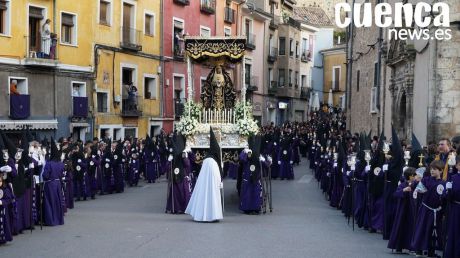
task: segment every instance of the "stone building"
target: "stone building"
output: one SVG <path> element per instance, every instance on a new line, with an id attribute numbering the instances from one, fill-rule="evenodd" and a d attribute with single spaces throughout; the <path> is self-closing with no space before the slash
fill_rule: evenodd
<path id="1" fill-rule="evenodd" d="M 458 100 L 460 96 L 460 67 L 459 62 L 460 50 L 460 2 L 452 0 L 444 1 L 449 4 L 452 40 L 397 40 L 389 38 L 389 29 L 380 29 L 375 26 L 368 28 L 348 28 L 348 34 L 355 37 L 349 37 L 347 48 L 347 56 L 349 72 L 347 77 L 348 127 L 353 132 L 369 131 L 378 132 L 384 130 L 386 136 L 391 135 L 391 125 L 395 127 L 400 138 L 410 140 L 413 132 L 424 146 L 431 141 L 436 141 L 443 137 L 452 137 L 460 134 L 460 106 Z M 431 35 L 438 28 L 430 28 Z M 408 2 L 415 4 L 420 1 L 415 0 Z M 382 38 L 380 44 L 378 38 Z M 398 1 L 389 1 L 393 3 Z"/>

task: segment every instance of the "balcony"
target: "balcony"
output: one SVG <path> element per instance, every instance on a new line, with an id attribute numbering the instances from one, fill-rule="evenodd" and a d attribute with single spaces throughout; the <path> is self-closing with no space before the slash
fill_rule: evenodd
<path id="1" fill-rule="evenodd" d="M 235 10 L 231 8 L 227 7 L 225 7 L 224 20 L 224 22 L 231 24 L 234 24 L 235 22 Z"/>
<path id="2" fill-rule="evenodd" d="M 301 61 L 304 62 L 310 62 L 311 60 L 311 52 L 310 50 L 306 50 L 302 52 L 301 57 Z"/>
<path id="3" fill-rule="evenodd" d="M 185 6 L 190 5 L 190 1 L 188 0 L 173 0 L 174 3 Z"/>
<path id="4" fill-rule="evenodd" d="M 258 80 L 259 80 L 258 76 L 250 76 L 245 79 L 246 83 L 246 85 L 247 91 L 252 92 L 257 91 L 258 89 Z"/>
<path id="5" fill-rule="evenodd" d="M 309 98 L 310 93 L 310 89 L 306 87 L 301 87 L 300 96 L 300 98 L 308 100 Z"/>
<path id="6" fill-rule="evenodd" d="M 134 97 L 129 97 L 122 99 L 122 105 L 121 116 L 124 117 L 137 117 L 142 116 L 142 102 L 143 100 L 141 96 L 132 96 Z"/>
<path id="7" fill-rule="evenodd" d="M 73 97 L 73 117 L 76 118 L 87 118 L 88 114 L 88 98 L 86 97 Z"/>
<path id="8" fill-rule="evenodd" d="M 120 44 L 121 48 L 122 48 L 133 51 L 142 51 L 142 46 L 141 41 L 142 35 L 142 31 L 127 27 L 121 27 L 122 40 L 121 40 Z"/>
<path id="9" fill-rule="evenodd" d="M 184 102 L 183 104 L 180 100 L 176 99 L 175 102 L 175 118 L 178 119 L 183 115 L 184 111 Z"/>
<path id="10" fill-rule="evenodd" d="M 278 85 L 277 81 L 271 81 L 270 84 L 270 86 L 268 90 L 268 94 L 271 95 L 276 95 L 278 90 Z"/>
<path id="11" fill-rule="evenodd" d="M 271 30 L 275 30 L 279 28 L 278 27 L 280 22 L 280 17 L 275 15 L 273 15 L 269 25 L 269 27 Z"/>
<path id="12" fill-rule="evenodd" d="M 255 40 L 255 34 L 250 34 L 246 35 L 246 37 L 247 42 L 246 43 L 246 47 L 251 50 L 255 50 L 256 49 Z"/>
<path id="13" fill-rule="evenodd" d="M 268 55 L 268 62 L 274 63 L 277 59 L 278 53 L 278 49 L 273 47 L 271 47 Z"/>
<path id="14" fill-rule="evenodd" d="M 179 39 L 175 41 L 174 46 L 174 59 L 178 61 L 182 61 L 184 60 L 185 50 L 185 43 L 183 39 Z"/>
<path id="15" fill-rule="evenodd" d="M 201 0 L 201 3 L 200 8 L 201 12 L 212 15 L 213 14 L 215 14 L 215 0 Z"/>
<path id="16" fill-rule="evenodd" d="M 20 94 L 22 95 L 10 95 L 10 113 L 9 117 L 12 119 L 25 119 L 29 117 L 30 115 L 30 95 Z"/>
<path id="17" fill-rule="evenodd" d="M 295 90 L 293 88 L 285 87 L 278 87 L 277 92 L 277 96 L 280 97 L 286 97 L 290 98 L 294 97 Z"/>
<path id="18" fill-rule="evenodd" d="M 25 51 L 26 55 L 24 60 L 24 64 L 28 66 L 34 66 L 51 67 L 49 68 L 55 67 L 59 64 L 57 52 L 57 35 L 52 33 L 51 38 L 44 38 L 39 35 L 32 37 L 25 36 L 26 44 L 26 49 Z"/>

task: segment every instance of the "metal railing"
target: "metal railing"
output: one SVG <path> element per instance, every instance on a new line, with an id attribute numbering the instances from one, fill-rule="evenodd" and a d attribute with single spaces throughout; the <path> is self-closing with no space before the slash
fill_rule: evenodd
<path id="1" fill-rule="evenodd" d="M 202 12 L 210 14 L 214 14 L 215 12 L 215 0 L 201 0 L 200 9 Z"/>
<path id="2" fill-rule="evenodd" d="M 141 51 L 142 49 L 142 45 L 141 41 L 142 31 L 133 28 L 127 27 L 123 27 L 122 25 L 121 29 L 122 39 L 120 44 L 122 48 L 124 48 L 136 51 Z"/>
<path id="3" fill-rule="evenodd" d="M 129 96 L 122 99 L 122 108 L 121 115 L 125 117 L 138 117 L 142 115 L 143 101 L 143 100 L 142 96 Z"/>
<path id="4" fill-rule="evenodd" d="M 270 86 L 268 90 L 268 93 L 272 95 L 275 95 L 277 93 L 278 89 L 278 82 L 276 81 L 270 81 Z"/>
<path id="5" fill-rule="evenodd" d="M 259 78 L 258 76 L 251 76 L 248 78 L 246 78 L 246 86 L 248 91 L 256 91 L 258 90 L 258 86 Z"/>
<path id="6" fill-rule="evenodd" d="M 268 57 L 268 61 L 271 62 L 272 62 L 276 61 L 278 54 L 278 48 L 272 47 L 271 47 L 269 51 Z"/>
<path id="7" fill-rule="evenodd" d="M 305 50 L 303 51 L 302 52 L 301 57 L 301 61 L 303 62 L 307 62 L 311 61 L 311 51 L 309 50 Z"/>
<path id="8" fill-rule="evenodd" d="M 250 49 L 254 50 L 256 47 L 255 43 L 256 39 L 256 38 L 255 34 L 249 34 L 247 35 L 246 36 L 246 41 L 247 39 L 246 45 L 248 49 Z"/>
<path id="9" fill-rule="evenodd" d="M 185 54 L 185 46 L 184 41 L 183 39 L 179 39 L 174 45 L 174 58 L 179 59 L 183 59 Z"/>
<path id="10" fill-rule="evenodd" d="M 224 22 L 226 22 L 232 24 L 235 22 L 235 10 L 229 7 L 225 7 L 224 16 Z"/>
<path id="11" fill-rule="evenodd" d="M 270 21 L 269 28 L 272 29 L 277 29 L 280 23 L 280 16 L 274 15 L 272 15 L 272 19 Z"/>
<path id="12" fill-rule="evenodd" d="M 55 60 L 58 60 L 57 43 L 57 34 L 52 34 L 50 38 L 39 36 L 41 35 L 31 36 L 25 36 L 26 45 L 26 49 L 25 51 L 26 55 L 25 57 L 29 59 Z"/>
<path id="13" fill-rule="evenodd" d="M 301 87 L 300 96 L 301 98 L 305 99 L 309 99 L 310 91 L 310 89 L 306 87 Z"/>

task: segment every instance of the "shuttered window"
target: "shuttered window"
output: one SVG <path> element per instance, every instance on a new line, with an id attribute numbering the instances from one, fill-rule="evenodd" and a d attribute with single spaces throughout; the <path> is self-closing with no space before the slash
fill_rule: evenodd
<path id="1" fill-rule="evenodd" d="M 35 7 L 29 7 L 29 17 L 31 17 L 39 19 L 44 19 L 44 17 L 42 11 L 43 9 Z"/>
<path id="2" fill-rule="evenodd" d="M 69 27 L 73 27 L 74 25 L 73 18 L 74 16 L 70 14 L 63 13 L 62 16 L 62 25 L 69 26 Z"/>

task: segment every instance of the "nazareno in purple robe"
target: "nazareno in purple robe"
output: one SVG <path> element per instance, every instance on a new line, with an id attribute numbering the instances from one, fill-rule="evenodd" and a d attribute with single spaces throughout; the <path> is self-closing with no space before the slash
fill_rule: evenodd
<path id="1" fill-rule="evenodd" d="M 64 164 L 61 162 L 51 160 L 46 162 L 43 172 L 42 176 L 44 181 L 43 190 L 43 216 L 45 225 L 49 226 L 64 225 L 64 213 L 62 204 L 64 196 L 62 192 L 61 181 L 60 181 L 63 176 L 64 168 Z"/>
<path id="2" fill-rule="evenodd" d="M 416 220 L 412 242 L 412 248 L 416 251 L 427 251 L 442 250 L 443 248 L 442 219 L 443 213 L 442 206 L 442 199 L 445 195 L 445 189 L 444 182 L 440 179 L 436 179 L 433 177 L 424 177 L 421 182 L 428 190 L 424 193 L 423 197 Z"/>
<path id="3" fill-rule="evenodd" d="M 244 151 L 242 151 L 239 158 L 243 166 L 242 180 L 241 187 L 240 198 L 240 202 L 239 209 L 245 212 L 258 212 L 261 210 L 262 202 L 262 196 L 261 171 L 253 171 L 253 173 L 257 173 L 255 177 L 251 177 L 250 163 L 249 161 L 248 154 Z"/>
<path id="4" fill-rule="evenodd" d="M 294 179 L 293 165 L 291 164 L 293 156 L 293 153 L 292 148 L 290 148 L 283 150 L 281 147 L 278 154 L 278 161 L 280 162 L 279 167 L 279 177 L 282 179 L 286 179 L 290 180 Z"/>
<path id="5" fill-rule="evenodd" d="M 402 190 L 410 185 L 407 181 L 401 183 L 393 195 L 397 200 L 394 220 L 388 244 L 388 248 L 395 250 L 412 250 L 411 243 L 413 232 L 414 219 L 414 215 L 411 201 L 413 192 L 405 192 Z"/>
<path id="6" fill-rule="evenodd" d="M 129 165 L 128 174 L 128 184 L 131 186 L 136 186 L 138 185 L 139 177 L 139 172 L 140 166 L 139 159 L 137 158 L 131 158 Z"/>
<path id="7" fill-rule="evenodd" d="M 12 234 L 12 230 L 11 226 L 14 215 L 14 206 L 13 208 L 14 197 L 9 187 L 1 187 L 0 189 L 3 193 L 3 197 L 0 199 L 2 203 L 0 206 L 0 245 L 13 240 Z"/>
<path id="8" fill-rule="evenodd" d="M 444 253 L 444 258 L 455 258 L 460 257 L 460 174 L 458 173 L 451 176 L 452 188 L 448 190 L 448 197 L 449 205 L 447 217 L 447 241 Z"/>
<path id="9" fill-rule="evenodd" d="M 145 149 L 144 155 L 145 169 L 146 180 L 150 183 L 155 183 L 155 181 L 158 176 L 158 171 L 159 157 L 156 151 L 155 150 Z"/>
<path id="10" fill-rule="evenodd" d="M 168 198 L 166 207 L 166 211 L 176 214 L 180 214 L 184 213 L 190 200 L 192 193 L 192 182 L 190 177 L 192 170 L 192 165 L 194 162 L 194 157 L 191 153 L 187 153 L 187 157 L 182 157 L 184 174 L 182 179 L 177 181 L 172 179 L 171 178 L 172 182 L 169 186 Z M 172 199 L 174 203 L 174 210 L 172 204 Z"/>

